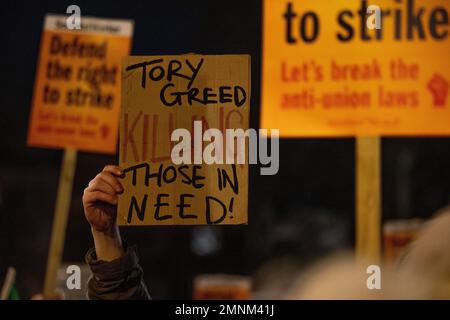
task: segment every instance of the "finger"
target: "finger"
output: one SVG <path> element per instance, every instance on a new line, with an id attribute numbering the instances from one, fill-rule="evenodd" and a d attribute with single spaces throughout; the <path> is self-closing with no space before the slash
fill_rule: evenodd
<path id="1" fill-rule="evenodd" d="M 112 195 L 116 195 L 116 191 L 113 186 L 112 186 L 104 180 L 100 178 L 99 178 L 91 181 L 86 189 L 87 192 L 99 191 Z"/>
<path id="2" fill-rule="evenodd" d="M 112 205 L 116 205 L 117 203 L 117 196 L 108 194 L 100 191 L 90 191 L 92 192 L 86 191 L 83 197 L 84 198 L 84 202 L 88 204 L 98 202 L 98 201 L 105 202 Z"/>
<path id="3" fill-rule="evenodd" d="M 116 176 L 120 176 L 124 173 L 123 172 L 120 167 L 119 167 L 115 165 L 108 165 L 104 167 L 103 172 L 108 172 Z"/>
<path id="4" fill-rule="evenodd" d="M 104 171 L 103 171 L 96 176 L 96 179 L 101 179 L 103 180 L 110 185 L 118 192 L 122 192 L 123 190 L 123 188 L 121 184 L 117 178 L 112 174 L 108 172 Z"/>

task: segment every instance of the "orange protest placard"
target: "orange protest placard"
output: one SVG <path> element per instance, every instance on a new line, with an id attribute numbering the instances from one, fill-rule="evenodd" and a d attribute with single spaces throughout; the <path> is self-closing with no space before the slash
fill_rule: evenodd
<path id="1" fill-rule="evenodd" d="M 262 128 L 280 128 L 280 135 L 286 137 L 315 137 L 369 135 L 405 136 L 416 135 L 450 135 L 450 103 L 449 92 L 450 76 L 449 1 L 429 0 L 380 0 L 375 2 L 358 0 L 329 0 L 325 1 L 309 0 L 265 0 L 263 24 Z M 369 5 L 377 5 L 382 16 L 380 29 L 375 28 L 376 10 L 367 12 Z"/>
<path id="2" fill-rule="evenodd" d="M 28 146 L 55 148 L 71 148 L 87 151 L 113 154 L 117 150 L 118 122 L 120 110 L 120 65 L 122 57 L 129 53 L 133 26 L 133 21 L 81 17 L 81 30 L 68 30 L 66 26 L 66 16 L 58 15 L 47 15 L 45 19 L 38 62 L 28 137 Z"/>

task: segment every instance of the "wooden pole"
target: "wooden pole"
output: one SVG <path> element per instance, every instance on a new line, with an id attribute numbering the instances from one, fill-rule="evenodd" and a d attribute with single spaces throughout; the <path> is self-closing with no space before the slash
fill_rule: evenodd
<path id="1" fill-rule="evenodd" d="M 74 174 L 76 166 L 77 150 L 67 148 L 64 152 L 60 175 L 56 201 L 50 246 L 48 257 L 44 288 L 44 296 L 50 296 L 54 295 L 56 285 L 57 273 L 60 266 L 63 249 L 64 245 L 66 228 L 70 206 Z"/>
<path id="2" fill-rule="evenodd" d="M 376 264 L 380 263 L 381 245 L 381 162 L 380 137 L 356 137 L 356 148 L 355 153 L 356 159 L 356 255 L 357 259 Z"/>

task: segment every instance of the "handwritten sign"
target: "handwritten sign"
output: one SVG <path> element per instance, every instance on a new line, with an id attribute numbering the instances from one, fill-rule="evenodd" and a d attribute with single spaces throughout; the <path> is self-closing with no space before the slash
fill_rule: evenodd
<path id="1" fill-rule="evenodd" d="M 28 137 L 28 146 L 55 148 L 72 148 L 87 151 L 114 154 L 117 147 L 118 123 L 120 112 L 120 64 L 122 57 L 129 54 L 133 24 L 130 20 L 117 20 L 82 17 L 80 30 L 68 30 L 66 26 L 67 16 L 47 15 L 45 19 L 36 77 Z"/>
<path id="2" fill-rule="evenodd" d="M 450 74 L 449 1 L 429 0 L 376 1 L 342 0 L 264 0 L 262 111 L 262 128 L 279 128 L 281 136 L 289 137 L 302 136 L 307 137 L 373 135 L 450 135 L 450 101 L 449 94 Z M 382 16 L 380 29 L 376 28 L 377 13 L 371 8 L 367 14 L 368 5 L 378 5 Z"/>
<path id="3" fill-rule="evenodd" d="M 224 137 L 230 129 L 247 130 L 250 104 L 250 57 L 246 55 L 222 55 L 206 56 L 189 54 L 178 56 L 131 56 L 124 59 L 122 67 L 122 108 L 120 122 L 120 166 L 125 170 L 124 193 L 119 197 L 118 212 L 118 224 L 123 225 L 183 225 L 206 224 L 247 224 L 247 214 L 248 164 L 210 162 L 205 155 L 213 140 L 206 134 L 211 128 Z M 222 149 L 215 149 L 215 157 L 222 159 L 226 158 L 230 149 L 235 147 L 233 140 L 223 140 Z M 173 156 L 181 145 L 185 147 L 179 154 L 187 161 L 174 163 Z M 183 129 L 189 139 L 178 136 L 175 141 L 172 137 L 176 129 Z"/>

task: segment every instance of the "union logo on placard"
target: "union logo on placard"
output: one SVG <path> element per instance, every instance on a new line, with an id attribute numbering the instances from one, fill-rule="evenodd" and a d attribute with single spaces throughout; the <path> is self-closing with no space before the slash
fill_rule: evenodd
<path id="1" fill-rule="evenodd" d="M 433 99 L 433 103 L 434 107 L 439 107 L 437 108 L 444 107 L 446 104 L 446 99 L 448 94 L 449 86 L 448 82 L 445 78 L 440 75 L 435 73 L 432 78 L 428 81 L 427 86 L 428 90 L 431 92 Z"/>

